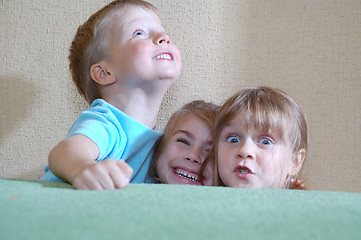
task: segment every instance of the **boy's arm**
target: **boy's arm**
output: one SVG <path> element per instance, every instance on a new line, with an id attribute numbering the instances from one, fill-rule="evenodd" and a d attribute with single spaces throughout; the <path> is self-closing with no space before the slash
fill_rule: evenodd
<path id="1" fill-rule="evenodd" d="M 74 188 L 79 189 L 95 190 L 121 188 L 126 187 L 129 183 L 133 170 L 128 164 L 123 161 L 110 159 L 104 160 L 99 163 L 95 161 L 99 154 L 99 150 L 96 144 L 88 138 L 82 135 L 75 135 L 62 141 L 52 149 L 49 155 L 49 166 L 51 170 L 56 176 L 73 184 Z"/>
<path id="2" fill-rule="evenodd" d="M 99 151 L 96 144 L 88 138 L 82 135 L 75 135 L 71 137 L 60 142 L 50 151 L 49 158 L 49 166 L 52 172 L 58 177 L 71 183 L 73 183 L 74 179 L 76 175 L 87 167 L 96 163 L 95 161 L 99 154 Z"/>

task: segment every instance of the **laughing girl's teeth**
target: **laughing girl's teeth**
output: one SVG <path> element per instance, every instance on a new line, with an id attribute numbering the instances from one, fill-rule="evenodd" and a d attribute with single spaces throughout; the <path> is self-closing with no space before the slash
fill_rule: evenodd
<path id="1" fill-rule="evenodd" d="M 180 169 L 175 169 L 175 173 L 179 176 L 187 179 L 193 181 L 199 182 L 199 179 L 197 174 L 187 172 L 187 171 Z"/>

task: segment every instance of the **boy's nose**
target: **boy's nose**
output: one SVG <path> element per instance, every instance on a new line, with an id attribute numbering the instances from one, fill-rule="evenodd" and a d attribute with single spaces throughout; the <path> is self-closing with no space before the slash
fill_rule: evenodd
<path id="1" fill-rule="evenodd" d="M 165 44 L 169 44 L 171 43 L 170 38 L 166 33 L 162 33 L 158 35 L 155 39 L 155 44 L 158 45 Z"/>

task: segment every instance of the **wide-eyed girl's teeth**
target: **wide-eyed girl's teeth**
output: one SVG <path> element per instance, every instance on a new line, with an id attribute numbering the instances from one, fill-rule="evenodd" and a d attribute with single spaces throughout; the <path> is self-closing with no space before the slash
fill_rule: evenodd
<path id="1" fill-rule="evenodd" d="M 249 170 L 247 169 L 242 168 L 238 170 L 240 171 L 239 172 L 242 174 L 248 174 L 249 172 Z"/>
<path id="2" fill-rule="evenodd" d="M 187 172 L 187 171 L 180 169 L 175 169 L 175 173 L 179 176 L 187 179 L 190 180 L 194 181 L 199 182 L 199 179 L 197 174 Z"/>

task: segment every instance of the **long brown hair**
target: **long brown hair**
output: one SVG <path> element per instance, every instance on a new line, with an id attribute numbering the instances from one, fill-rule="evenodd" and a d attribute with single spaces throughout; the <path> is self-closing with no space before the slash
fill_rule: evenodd
<path id="1" fill-rule="evenodd" d="M 170 138 L 173 136 L 177 129 L 176 128 L 178 124 L 182 122 L 183 119 L 191 114 L 195 115 L 207 124 L 208 128 L 212 131 L 214 128 L 215 119 L 220 107 L 220 106 L 210 102 L 206 102 L 202 100 L 196 100 L 186 104 L 172 115 L 166 125 L 164 129 L 164 133 L 156 142 L 154 146 L 154 151 L 152 159 L 149 170 L 149 176 L 157 182 L 159 182 L 159 178 L 157 170 L 157 162 L 159 158 L 164 151 L 167 147 Z"/>

